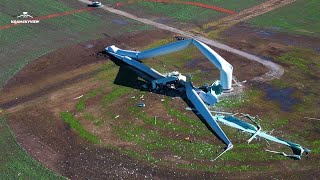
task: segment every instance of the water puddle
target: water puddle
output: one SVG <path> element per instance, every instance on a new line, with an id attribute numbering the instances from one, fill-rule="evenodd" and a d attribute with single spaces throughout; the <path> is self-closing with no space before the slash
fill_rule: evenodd
<path id="1" fill-rule="evenodd" d="M 126 25 L 129 23 L 125 21 L 120 19 L 112 19 L 112 22 L 119 25 Z"/>
<path id="2" fill-rule="evenodd" d="M 273 86 L 269 85 L 265 85 L 263 88 L 263 89 L 266 93 L 266 97 L 265 95 L 266 100 L 279 102 L 278 103 L 280 104 L 280 108 L 282 111 L 286 111 L 288 112 L 292 110 L 293 106 L 299 103 L 300 101 L 299 99 L 292 97 L 292 95 L 294 92 L 295 91 L 294 88 L 289 87 L 287 88 L 279 89 Z"/>

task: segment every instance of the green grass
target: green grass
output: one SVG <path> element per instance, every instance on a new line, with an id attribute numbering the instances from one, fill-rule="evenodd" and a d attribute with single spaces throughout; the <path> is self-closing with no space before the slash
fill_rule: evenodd
<path id="1" fill-rule="evenodd" d="M 143 109 L 136 107 L 130 107 L 129 110 L 133 116 L 144 123 L 128 123 L 131 125 L 123 125 L 115 128 L 114 132 L 121 140 L 135 144 L 138 149 L 131 149 L 129 155 L 132 154 L 135 158 L 148 161 L 141 155 L 146 154 L 150 154 L 152 163 L 163 164 L 169 163 L 157 156 L 157 152 L 165 150 L 171 152 L 173 157 L 174 155 L 180 157 L 184 160 L 202 160 L 207 161 L 214 158 L 220 149 L 220 145 L 212 144 L 206 141 L 200 140 L 194 140 L 191 142 L 184 138 L 189 136 L 196 137 L 205 137 L 212 136 L 211 133 L 199 119 L 195 120 L 178 110 L 169 105 L 169 100 L 164 100 L 163 105 L 169 115 L 181 121 L 182 122 L 178 124 L 171 122 L 166 122 L 158 118 L 155 122 L 154 117 L 149 115 L 143 111 Z M 235 143 L 235 150 L 228 152 L 220 158 L 221 161 L 232 162 L 236 161 L 247 162 L 254 162 L 259 161 L 263 162 L 273 160 L 280 160 L 287 159 L 281 156 L 268 153 L 261 149 L 262 144 L 241 144 Z M 213 172 L 220 171 L 232 172 L 253 171 L 258 169 L 247 165 L 222 168 L 216 168 L 209 165 L 201 165 L 197 163 L 194 163 L 190 165 L 180 164 L 176 167 L 191 169 L 201 169 L 205 171 Z M 250 90 L 244 96 L 250 100 L 256 100 L 261 94 L 261 92 L 257 90 Z M 236 134 L 235 130 L 229 132 L 230 128 L 225 128 L 228 135 L 232 135 L 233 140 L 239 139 L 239 134 Z M 280 126 L 285 126 L 288 122 L 287 118 L 276 122 Z M 178 138 L 167 137 L 168 132 L 175 134 L 179 134 Z M 232 103 L 231 107 L 237 108 L 241 105 L 234 106 Z M 230 108 L 230 105 L 224 105 Z M 244 140 L 240 138 L 242 143 Z"/>
<path id="2" fill-rule="evenodd" d="M 114 36 L 129 32 L 149 30 L 152 26 L 148 26 L 129 20 L 125 20 L 124 18 L 111 14 L 106 15 L 107 20 L 93 14 L 93 12 L 83 12 L 45 20 L 41 20 L 39 24 L 24 24 L 0 31 L 0 47 L 3 53 L 0 53 L 0 85 L 2 85 L 15 73 L 32 60 L 44 54 L 70 45 L 89 40 L 105 37 L 104 32 L 111 36 Z M 75 9 L 53 0 L 46 0 L 42 1 L 30 0 L 22 2 L 16 0 L 12 1 L 5 0 L 1 2 L 0 23 L 2 25 L 10 24 L 10 20 L 15 16 L 25 11 L 34 16 L 42 16 L 55 13 L 69 11 Z M 126 26 L 113 23 L 111 19 L 122 19 L 128 23 Z"/>
<path id="3" fill-rule="evenodd" d="M 210 63 L 207 59 L 195 46 L 192 45 L 187 48 L 183 50 L 169 54 L 160 56 L 156 58 L 149 59 L 145 61 L 145 64 L 151 67 L 164 74 L 170 72 L 179 70 L 179 72 L 186 76 L 191 75 L 192 77 L 192 81 L 195 85 L 200 86 L 213 80 L 208 78 L 208 69 L 213 75 L 218 74 L 218 69 L 215 69 L 213 64 Z M 163 39 L 152 43 L 143 49 L 148 49 L 156 47 L 173 42 L 175 40 L 171 39 Z M 193 65 L 193 61 L 201 64 L 197 67 Z M 205 67 L 208 66 L 208 68 Z"/>
<path id="4" fill-rule="evenodd" d="M 121 152 L 129 156 L 137 159 L 146 161 L 152 164 L 154 164 L 158 162 L 158 160 L 154 158 L 151 154 L 147 153 L 143 153 L 143 154 L 133 150 L 129 149 L 117 149 Z"/>
<path id="5" fill-rule="evenodd" d="M 95 97 L 103 92 L 103 88 L 98 88 L 96 89 L 91 91 L 80 98 L 75 107 L 77 111 L 81 112 L 81 111 L 85 110 L 86 106 L 86 102 L 91 98 Z"/>
<path id="6" fill-rule="evenodd" d="M 86 106 L 85 102 L 86 104 L 86 102 L 84 98 L 83 97 L 81 98 L 80 99 L 76 105 L 76 110 L 79 111 L 79 112 L 84 110 Z"/>
<path id="7" fill-rule="evenodd" d="M 167 98 L 167 100 L 163 102 L 163 104 L 165 108 L 169 115 L 170 115 L 185 123 L 189 128 L 189 130 L 190 134 L 195 135 L 206 136 L 211 135 L 211 133 L 207 128 L 202 122 L 202 121 L 197 118 L 197 119 L 190 118 L 189 116 L 183 113 L 175 108 L 174 109 L 172 104 L 171 107 L 168 100 L 170 98 Z"/>
<path id="8" fill-rule="evenodd" d="M 102 101 L 102 105 L 105 107 L 113 102 L 120 97 L 126 94 L 130 91 L 130 88 L 122 86 L 118 86 L 116 87 L 109 93 L 105 96 L 103 97 Z"/>
<path id="9" fill-rule="evenodd" d="M 147 129 L 142 126 L 132 126 L 128 127 L 120 127 L 116 129 L 116 134 L 123 140 L 129 142 L 134 143 L 140 147 L 144 151 L 149 153 L 154 152 L 165 150 L 169 150 L 176 155 L 181 157 L 185 159 L 193 158 L 206 160 L 211 159 L 215 156 L 216 152 L 219 147 L 205 142 L 190 142 L 186 140 L 177 140 L 171 139 L 162 135 L 159 130 L 153 130 Z M 157 159 L 160 161 L 162 159 Z"/>
<path id="10" fill-rule="evenodd" d="M 1 162 L 0 169 L 0 175 L 1 179 L 59 179 L 64 179 L 64 178 L 56 174 L 43 166 L 24 151 L 19 145 L 10 130 L 6 123 L 4 118 L 0 117 L 0 164 Z"/>
<path id="11" fill-rule="evenodd" d="M 317 109 L 318 98 L 317 97 L 319 94 L 319 86 L 314 85 L 318 83 L 320 63 L 320 58 L 319 53 L 309 50 L 296 48 L 292 48 L 290 51 L 275 59 L 285 65 L 286 65 L 286 71 L 282 79 L 274 80 L 273 79 L 272 84 L 281 88 L 292 87 L 296 90 L 293 96 L 301 101 L 300 103 L 295 106 L 295 111 L 301 113 L 302 113 L 306 116 L 317 116 L 317 111 L 314 110 Z"/>
<path id="12" fill-rule="evenodd" d="M 210 9 L 203 8 L 195 6 L 179 4 L 167 4 L 151 2 L 147 2 L 143 0 L 137 0 L 130 4 L 126 4 L 119 9 L 124 9 L 129 11 L 133 13 L 138 9 L 143 12 L 143 14 L 150 15 L 150 14 L 164 17 L 168 17 L 180 22 L 187 22 L 194 21 L 202 23 L 215 20 L 221 17 L 227 16 L 228 14 L 217 11 Z M 240 11 L 249 7 L 260 4 L 263 0 L 255 1 L 257 0 L 245 0 L 240 3 L 236 0 L 194 0 L 194 2 L 198 2 L 211 5 L 220 7 L 236 11 Z M 103 1 L 106 3 L 110 3 L 114 4 L 118 2 L 128 2 L 125 0 L 112 0 L 108 1 Z"/>
<path id="13" fill-rule="evenodd" d="M 97 144 L 101 143 L 100 142 L 99 138 L 95 135 L 86 130 L 83 126 L 79 121 L 79 120 L 75 118 L 73 114 L 70 112 L 61 112 L 60 115 L 63 120 L 75 131 L 82 137 L 90 142 Z"/>
<path id="14" fill-rule="evenodd" d="M 320 68 L 320 58 L 317 53 L 311 50 L 294 48 L 291 51 L 276 58 L 277 61 L 293 66 L 304 72 L 308 72 L 311 70 L 310 67 L 313 66 Z"/>
<path id="15" fill-rule="evenodd" d="M 234 166 L 229 165 L 225 166 L 219 166 L 218 170 L 220 171 L 227 172 L 239 172 L 254 171 L 261 171 L 261 169 L 257 167 L 255 167 L 248 165 L 242 165 Z M 263 170 L 267 170 L 268 169 L 267 167 Z"/>
<path id="16" fill-rule="evenodd" d="M 97 118 L 91 114 L 86 112 L 85 111 L 84 116 L 85 119 L 90 121 L 93 122 L 94 125 L 99 126 L 103 124 L 105 122 L 101 119 Z"/>
<path id="17" fill-rule="evenodd" d="M 298 34 L 315 36 L 319 36 L 320 32 L 320 13 L 319 9 L 320 5 L 320 0 L 307 0 L 309 1 L 302 0 L 298 0 L 293 3 L 278 9 L 274 10 L 262 15 L 252 19 L 248 21 L 251 25 L 262 27 L 269 28 L 285 32 L 289 32 Z"/>
<path id="18" fill-rule="evenodd" d="M 18 59 L 15 64 L 0 66 L 0 87 L 17 72 L 30 62 L 30 60 L 35 59 L 45 54 L 49 51 L 50 51 L 49 49 L 44 47 L 45 48 L 39 48 L 38 50 L 32 51 L 32 53 L 25 54 L 27 55 Z M 3 63 L 6 64 L 8 63 Z"/>
<path id="19" fill-rule="evenodd" d="M 318 153 L 319 155 L 320 151 L 320 140 L 316 140 L 318 141 L 313 141 L 312 144 L 312 153 Z"/>
<path id="20" fill-rule="evenodd" d="M 189 132 L 192 132 L 193 127 L 185 127 L 177 124 L 164 122 L 163 120 L 159 119 L 155 121 L 154 117 L 149 116 L 140 109 L 138 108 L 130 108 L 129 111 L 136 117 L 144 122 L 144 124 L 139 124 L 131 123 L 127 125 L 123 125 L 115 128 L 114 131 L 117 136 L 124 141 L 130 142 L 136 144 L 140 149 L 141 147 L 141 152 L 150 154 L 155 153 L 159 151 L 165 150 L 169 150 L 176 155 L 187 159 L 190 158 L 207 159 L 213 157 L 218 147 L 214 145 L 205 142 L 197 141 L 192 143 L 184 139 L 184 138 L 189 136 Z M 182 134 L 183 138 L 179 140 L 171 138 L 164 136 L 163 132 L 169 132 L 177 133 Z M 161 158 L 156 160 L 161 162 Z"/>
<path id="21" fill-rule="evenodd" d="M 135 107 L 130 107 L 129 110 L 134 116 L 140 118 L 138 119 L 142 119 L 145 123 L 156 127 L 162 129 L 166 129 L 179 132 L 185 132 L 189 130 L 189 128 L 179 125 L 175 123 L 170 122 L 166 122 L 160 119 L 161 118 L 156 118 L 149 115 L 142 111 L 140 107 L 139 107 L 133 106 Z"/>

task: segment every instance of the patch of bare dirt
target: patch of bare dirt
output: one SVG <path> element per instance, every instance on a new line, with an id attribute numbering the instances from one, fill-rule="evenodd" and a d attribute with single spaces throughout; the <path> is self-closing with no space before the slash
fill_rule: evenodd
<path id="1" fill-rule="evenodd" d="M 240 23 L 228 29 L 221 33 L 219 38 L 228 44 L 232 45 L 232 47 L 238 48 L 250 52 L 255 52 L 260 54 L 266 56 L 272 57 L 281 55 L 285 51 L 286 51 L 288 46 L 293 46 L 313 49 L 318 52 L 320 37 L 313 37 L 294 34 L 290 34 L 282 32 L 273 31 L 269 29 L 257 28 L 253 28 L 248 25 L 244 23 Z M 263 51 L 259 50 L 263 48 Z"/>

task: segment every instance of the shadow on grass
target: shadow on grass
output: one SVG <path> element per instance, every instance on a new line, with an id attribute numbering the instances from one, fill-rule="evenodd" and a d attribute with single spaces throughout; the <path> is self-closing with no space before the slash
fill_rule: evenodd
<path id="1" fill-rule="evenodd" d="M 126 64 L 119 60 L 115 57 L 104 52 L 103 53 L 107 55 L 112 62 L 119 66 L 119 70 L 117 75 L 114 81 L 114 85 L 115 84 L 136 89 L 147 92 L 152 92 L 156 94 L 163 95 L 171 97 L 179 97 L 185 101 L 187 105 L 193 109 L 196 109 L 186 96 L 185 91 L 178 91 L 180 90 L 170 88 L 167 86 L 162 87 L 157 90 L 153 91 L 151 89 L 151 81 L 155 79 L 153 78 L 147 74 L 133 67 Z M 200 114 L 196 113 L 198 112 L 194 110 L 193 111 L 196 115 L 202 122 L 212 134 L 213 134 L 221 141 L 223 140 L 219 138 L 219 137 L 212 129 Z M 176 87 L 182 86 L 177 84 L 176 83 Z M 147 85 L 144 87 L 142 86 Z"/>

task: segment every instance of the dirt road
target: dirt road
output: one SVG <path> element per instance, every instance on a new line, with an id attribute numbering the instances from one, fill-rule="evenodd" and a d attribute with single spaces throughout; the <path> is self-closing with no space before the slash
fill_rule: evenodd
<path id="1" fill-rule="evenodd" d="M 148 19 L 140 18 L 132 14 L 116 9 L 106 6 L 104 6 L 101 8 L 112 13 L 132 19 L 140 22 L 146 24 L 165 30 L 175 33 L 180 34 L 189 38 L 193 38 L 203 42 L 211 46 L 224 50 L 228 51 L 235 54 L 246 58 L 249 60 L 255 61 L 263 65 L 269 69 L 269 71 L 265 74 L 261 76 L 253 78 L 255 79 L 253 80 L 264 81 L 271 80 L 275 78 L 279 78 L 283 75 L 284 71 L 284 69 L 279 65 L 273 62 L 248 53 L 231 47 L 227 45 L 221 43 L 217 41 L 212 40 L 202 36 L 195 35 L 189 32 L 183 31 L 173 27 L 152 21 Z M 91 1 L 85 0 L 79 0 L 79 1 L 87 4 L 91 4 Z"/>

